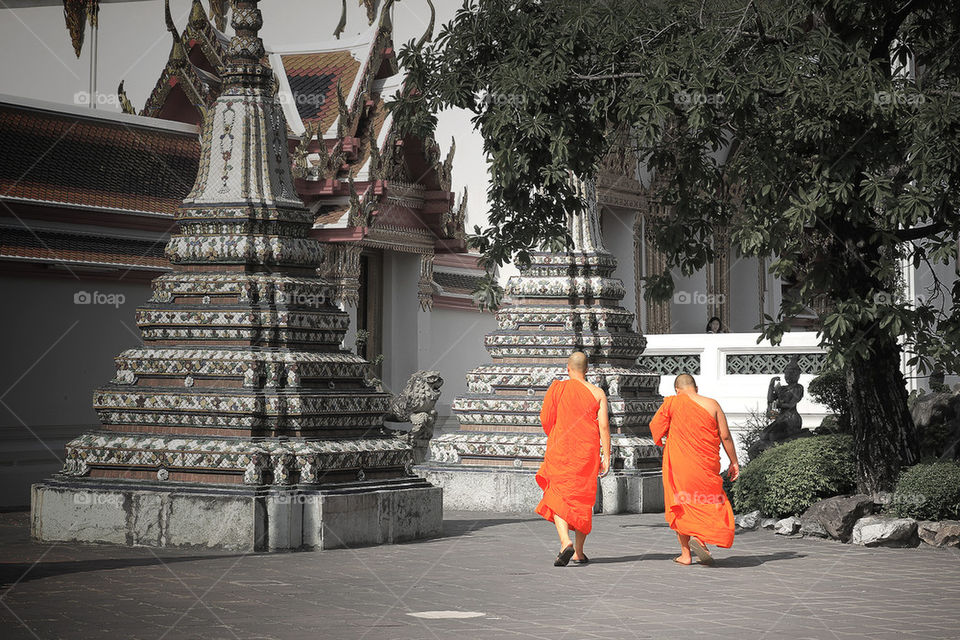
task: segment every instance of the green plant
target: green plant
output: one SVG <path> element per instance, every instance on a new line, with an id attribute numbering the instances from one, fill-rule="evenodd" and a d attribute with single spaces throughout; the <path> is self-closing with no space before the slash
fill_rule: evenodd
<path id="1" fill-rule="evenodd" d="M 738 432 L 737 439 L 739 442 L 741 451 L 746 452 L 760 437 L 761 433 L 770 421 L 763 412 L 755 408 L 748 409 L 747 417 L 742 424 L 738 425 Z"/>
<path id="2" fill-rule="evenodd" d="M 744 467 L 733 489 L 735 504 L 740 512 L 758 510 L 766 516 L 779 518 L 799 514 L 818 500 L 851 492 L 855 487 L 855 471 L 851 435 L 823 435 L 794 440 L 767 450 Z"/>
<path id="3" fill-rule="evenodd" d="M 915 465 L 902 473 L 898 481 L 888 509 L 899 516 L 927 520 L 960 519 L 960 463 L 948 462 L 922 463 Z"/>
<path id="4" fill-rule="evenodd" d="M 828 407 L 836 417 L 836 430 L 842 433 L 850 433 L 850 411 L 845 372 L 841 369 L 831 368 L 823 371 L 810 382 L 807 390 L 813 400 Z"/>

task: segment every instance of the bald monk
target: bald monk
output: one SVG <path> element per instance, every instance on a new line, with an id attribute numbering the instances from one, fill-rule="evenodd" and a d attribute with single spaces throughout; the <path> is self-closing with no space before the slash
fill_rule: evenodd
<path id="1" fill-rule="evenodd" d="M 583 548 L 586 537 L 592 529 L 592 515 L 596 497 L 598 475 L 606 474 L 610 464 L 611 442 L 608 420 L 606 395 L 600 388 L 586 381 L 587 357 L 583 352 L 575 352 L 569 357 L 567 365 L 568 380 L 553 382 L 546 393 L 540 415 L 541 424 L 547 436 L 545 457 L 536 476 L 537 483 L 545 492 L 535 511 L 546 519 L 554 522 L 560 539 L 561 550 L 554 562 L 554 566 L 566 566 L 571 559 L 581 564 L 589 562 Z M 575 529 L 575 545 L 570 538 L 570 529 Z"/>
<path id="2" fill-rule="evenodd" d="M 651 433 L 657 445 L 663 447 L 663 477 L 666 521 L 677 533 L 682 553 L 674 562 L 685 565 L 692 564 L 691 547 L 701 563 L 710 564 L 714 561 L 708 549 L 708 543 L 729 549 L 734 539 L 734 519 L 731 506 L 722 487 L 723 480 L 720 474 L 719 448 L 721 443 L 730 460 L 728 476 L 731 481 L 739 476 L 739 466 L 736 451 L 724 413 L 716 401 L 699 394 L 694 378 L 686 373 L 675 379 L 676 396 L 666 397 L 650 424 Z"/>

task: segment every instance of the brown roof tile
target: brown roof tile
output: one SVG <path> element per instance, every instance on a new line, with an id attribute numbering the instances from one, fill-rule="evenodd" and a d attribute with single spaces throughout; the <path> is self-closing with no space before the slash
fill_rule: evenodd
<path id="1" fill-rule="evenodd" d="M 49 202 L 171 214 L 192 188 L 197 173 L 199 144 L 194 134 L 130 125 L 124 122 L 89 119 L 68 113 L 53 113 L 9 105 L 0 105 L 0 197 L 12 197 Z"/>

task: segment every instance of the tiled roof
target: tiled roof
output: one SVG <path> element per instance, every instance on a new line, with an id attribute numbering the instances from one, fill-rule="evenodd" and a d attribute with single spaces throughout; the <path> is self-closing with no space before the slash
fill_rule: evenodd
<path id="1" fill-rule="evenodd" d="M 134 126 L 118 121 L 87 119 L 78 115 L 34 110 L 13 105 L 0 105 L 0 197 L 12 197 L 48 202 L 156 213 L 171 214 L 192 188 L 198 169 L 199 145 L 195 135 L 158 128 Z"/>
<path id="2" fill-rule="evenodd" d="M 319 121 L 321 134 L 325 132 L 336 120 L 339 113 L 337 98 L 337 83 L 339 78 L 343 95 L 347 97 L 360 69 L 360 63 L 347 50 L 296 54 L 283 54 L 281 58 L 297 110 L 304 123 Z"/>
<path id="3" fill-rule="evenodd" d="M 479 283 L 482 279 L 482 276 L 476 276 L 458 273 L 439 271 L 434 271 L 433 278 L 438 285 L 445 290 L 457 290 L 471 293 L 476 290 Z"/>
<path id="4" fill-rule="evenodd" d="M 335 224 L 349 211 L 349 207 L 339 207 L 319 215 L 315 218 L 315 224 L 321 225 L 330 224 Z"/>
<path id="5" fill-rule="evenodd" d="M 89 263 L 158 268 L 162 269 L 169 268 L 170 264 L 164 255 L 165 242 L 144 240 L 124 239 L 27 229 L 0 228 L 0 257 L 38 258 L 73 263 Z"/>

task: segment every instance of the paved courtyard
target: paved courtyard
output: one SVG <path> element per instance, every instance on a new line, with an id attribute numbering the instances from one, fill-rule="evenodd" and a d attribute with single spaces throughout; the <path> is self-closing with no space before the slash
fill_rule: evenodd
<path id="1" fill-rule="evenodd" d="M 234 639 L 490 639 L 773 638 L 960 638 L 960 554 L 956 550 L 918 549 L 866 549 L 825 541 L 781 538 L 767 531 L 739 534 L 732 549 L 719 551 L 717 567 L 674 565 L 675 539 L 659 515 L 598 516 L 587 548 L 592 564 L 554 569 L 555 535 L 551 525 L 530 515 L 447 513 L 444 537 L 416 543 L 313 553 L 245 554 L 32 543 L 28 538 L 26 513 L 0 514 L 0 626 L 3 638 Z"/>

